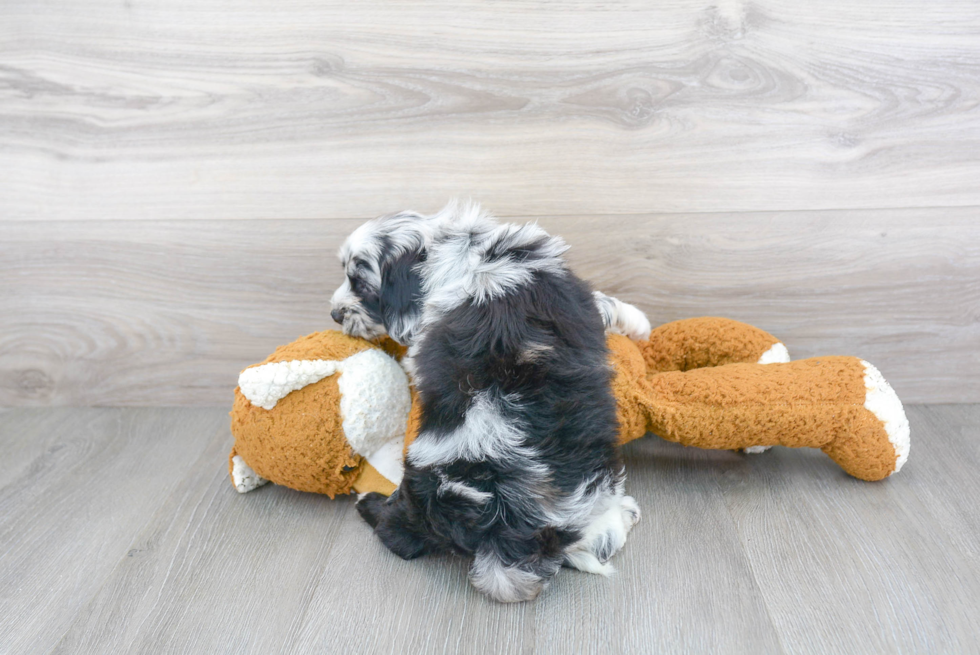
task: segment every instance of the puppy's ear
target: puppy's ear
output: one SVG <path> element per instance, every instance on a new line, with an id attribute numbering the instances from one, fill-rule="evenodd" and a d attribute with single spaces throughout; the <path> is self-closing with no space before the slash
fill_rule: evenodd
<path id="1" fill-rule="evenodd" d="M 389 336 L 402 345 L 410 345 L 413 339 L 415 330 L 421 316 L 422 302 L 421 277 L 417 270 L 417 265 L 425 261 L 425 256 L 424 252 L 407 252 L 385 266 L 381 272 L 381 284 L 379 294 L 379 301 L 382 319 L 385 329 Z"/>

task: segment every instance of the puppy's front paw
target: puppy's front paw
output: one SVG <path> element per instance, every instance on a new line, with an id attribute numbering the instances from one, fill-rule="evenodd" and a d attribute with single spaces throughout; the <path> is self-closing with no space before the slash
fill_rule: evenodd
<path id="1" fill-rule="evenodd" d="M 360 515 L 372 528 L 376 528 L 383 511 L 383 507 L 387 500 L 385 496 L 376 492 L 370 492 L 361 497 L 356 504 L 356 508 Z"/>
<path id="2" fill-rule="evenodd" d="M 629 496 L 623 496 L 621 502 L 621 508 L 624 527 L 627 533 L 638 523 L 641 517 L 641 511 L 635 499 Z"/>

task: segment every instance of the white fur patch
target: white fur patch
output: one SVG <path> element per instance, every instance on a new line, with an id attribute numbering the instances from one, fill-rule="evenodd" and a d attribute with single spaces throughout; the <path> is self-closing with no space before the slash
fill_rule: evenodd
<path id="1" fill-rule="evenodd" d="M 440 496 L 446 493 L 453 493 L 469 500 L 477 504 L 482 505 L 489 501 L 493 497 L 492 493 L 481 491 L 471 486 L 459 481 L 450 479 L 444 474 L 440 474 L 440 484 L 436 494 Z"/>
<path id="2" fill-rule="evenodd" d="M 581 529 L 582 537 L 565 552 L 565 564 L 574 568 L 586 572 L 608 576 L 615 573 L 615 568 L 607 561 L 624 546 L 629 532 L 640 519 L 641 514 L 637 503 L 632 497 L 624 495 L 620 484 L 612 493 L 607 493 L 597 497 L 587 524 Z"/>
<path id="3" fill-rule="evenodd" d="M 760 454 L 770 449 L 772 446 L 750 446 L 743 449 L 743 452 L 750 454 Z"/>
<path id="4" fill-rule="evenodd" d="M 864 406 L 874 414 L 883 424 L 889 439 L 895 450 L 897 460 L 892 474 L 898 472 L 907 460 L 910 450 L 910 426 L 902 404 L 895 392 L 876 367 L 866 361 L 862 360 L 865 370 L 864 381 L 867 391 Z"/>
<path id="5" fill-rule="evenodd" d="M 337 372 L 339 362 L 323 360 L 293 360 L 283 362 L 271 363 L 246 369 L 240 374 L 238 384 L 243 395 L 254 405 L 267 410 L 273 409 L 277 402 L 293 391 L 319 381 Z"/>
<path id="6" fill-rule="evenodd" d="M 340 362 L 338 369 L 342 372 L 337 382 L 341 393 L 340 405 L 344 433 L 353 450 L 364 457 L 369 457 L 397 437 L 403 438 L 411 402 L 407 377 L 396 361 L 380 350 L 369 349 L 351 356 Z"/>
<path id="7" fill-rule="evenodd" d="M 791 362 L 787 347 L 781 342 L 777 342 L 761 355 L 757 363 L 759 364 L 786 363 Z"/>
<path id="8" fill-rule="evenodd" d="M 420 269 L 425 295 L 424 321 L 428 322 L 470 299 L 482 303 L 505 294 L 529 282 L 535 272 L 561 273 L 566 269 L 561 256 L 569 248 L 560 238 L 551 236 L 536 224 L 499 224 L 476 204 L 451 204 L 435 218 L 440 225 L 439 236 L 430 246 L 427 259 Z M 521 260 L 504 257 L 492 258 L 487 255 L 493 249 L 504 250 L 536 245 L 535 256 Z"/>
<path id="9" fill-rule="evenodd" d="M 531 342 L 526 344 L 518 355 L 517 360 L 518 363 L 528 363 L 535 362 L 548 357 L 550 353 L 554 350 L 553 346 Z"/>
<path id="10" fill-rule="evenodd" d="M 468 461 L 501 460 L 516 456 L 521 457 L 523 463 L 533 463 L 533 452 L 523 446 L 524 434 L 513 421 L 503 416 L 497 407 L 485 393 L 476 396 L 466 414 L 463 425 L 451 434 L 437 435 L 423 431 L 408 449 L 408 460 L 419 468 L 463 460 Z"/>
<path id="11" fill-rule="evenodd" d="M 240 493 L 245 493 L 250 491 L 269 482 L 267 479 L 263 478 L 253 471 L 241 457 L 237 455 L 232 458 L 232 477 L 235 488 Z"/>
<path id="12" fill-rule="evenodd" d="M 626 336 L 633 340 L 645 340 L 649 338 L 651 330 L 651 325 L 649 320 L 643 312 L 632 305 L 598 291 L 594 291 L 593 295 L 607 331 Z"/>
<path id="13" fill-rule="evenodd" d="M 476 555 L 469 574 L 470 581 L 477 589 L 499 602 L 519 602 L 533 600 L 545 586 L 543 579 L 538 575 L 515 566 L 506 566 L 494 555 L 486 551 L 479 551 Z"/>

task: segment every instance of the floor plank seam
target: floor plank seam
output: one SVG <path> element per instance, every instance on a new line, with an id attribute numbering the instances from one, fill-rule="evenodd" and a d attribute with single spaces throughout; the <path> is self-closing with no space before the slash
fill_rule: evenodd
<path id="1" fill-rule="evenodd" d="M 498 218 L 504 220 L 572 219 L 591 218 L 636 218 L 660 216 L 700 216 L 754 214 L 760 215 L 779 214 L 812 215 L 839 212 L 928 211 L 959 209 L 980 209 L 980 205 L 971 203 L 940 205 L 933 204 L 890 206 L 856 207 L 846 206 L 812 209 L 789 208 L 783 209 L 749 209 L 685 211 L 653 208 L 646 212 L 603 213 L 598 212 L 578 213 L 515 213 L 511 212 L 503 213 L 493 212 L 492 198 L 486 198 L 481 203 Z M 316 221 L 339 222 L 362 221 L 374 217 L 371 215 L 353 215 L 349 216 L 313 216 L 305 217 L 275 216 L 236 218 L 231 217 L 205 218 L 154 218 L 145 220 L 162 223 L 180 223 L 193 224 L 200 221 L 223 222 L 237 222 Z M 0 222 L 23 223 L 123 223 L 141 219 L 123 218 L 100 218 L 92 219 L 3 217 Z"/>

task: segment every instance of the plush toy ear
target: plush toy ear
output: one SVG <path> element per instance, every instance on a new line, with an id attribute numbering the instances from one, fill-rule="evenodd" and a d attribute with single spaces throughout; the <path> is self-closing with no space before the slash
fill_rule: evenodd
<path id="1" fill-rule="evenodd" d="M 425 260 L 425 252 L 407 252 L 384 266 L 381 275 L 381 284 L 379 299 L 382 321 L 389 336 L 402 345 L 410 345 L 413 339 L 415 330 L 421 316 L 422 302 L 421 277 L 416 266 Z"/>

